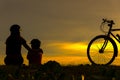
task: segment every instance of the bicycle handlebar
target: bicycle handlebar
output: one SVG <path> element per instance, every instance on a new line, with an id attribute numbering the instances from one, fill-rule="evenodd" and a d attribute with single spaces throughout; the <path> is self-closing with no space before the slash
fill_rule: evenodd
<path id="1" fill-rule="evenodd" d="M 102 19 L 104 24 L 105 23 L 107 22 L 107 23 L 112 25 L 115 24 L 113 20 Z"/>

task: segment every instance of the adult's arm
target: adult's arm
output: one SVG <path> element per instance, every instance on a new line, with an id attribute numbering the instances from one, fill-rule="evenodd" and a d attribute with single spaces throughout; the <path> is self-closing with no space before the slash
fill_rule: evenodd
<path id="1" fill-rule="evenodd" d="M 26 42 L 26 40 L 21 37 L 22 41 L 22 44 L 29 52 L 31 49 Z"/>
<path id="2" fill-rule="evenodd" d="M 26 44 L 28 43 L 24 43 L 23 46 L 29 51 L 32 49 Z"/>

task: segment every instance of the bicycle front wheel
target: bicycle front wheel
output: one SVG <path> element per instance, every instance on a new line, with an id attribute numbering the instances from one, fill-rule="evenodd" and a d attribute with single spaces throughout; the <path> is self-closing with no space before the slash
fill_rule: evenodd
<path id="1" fill-rule="evenodd" d="M 98 36 L 92 39 L 89 44 L 87 50 L 87 54 L 89 61 L 93 64 L 99 64 L 106 65 L 111 64 L 114 60 L 116 56 L 115 54 L 117 54 L 117 48 L 116 44 L 112 38 L 111 40 L 111 38 L 104 35 L 99 35 L 101 36 Z M 103 45 L 105 47 L 103 51 L 101 53 L 100 49 L 101 50 L 102 47 L 103 49 Z"/>

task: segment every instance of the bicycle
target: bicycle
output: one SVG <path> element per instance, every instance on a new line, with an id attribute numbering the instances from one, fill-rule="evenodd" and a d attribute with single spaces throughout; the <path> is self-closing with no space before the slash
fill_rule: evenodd
<path id="1" fill-rule="evenodd" d="M 88 45 L 87 50 L 87 56 L 89 60 L 92 64 L 108 65 L 112 63 L 114 61 L 118 54 L 118 48 L 116 42 L 116 41 L 120 43 L 120 37 L 117 33 L 117 35 L 115 35 L 111 32 L 118 31 L 120 30 L 120 29 L 112 29 L 113 25 L 115 24 L 113 20 L 111 20 L 103 19 L 103 22 L 102 22 L 100 27 L 102 31 L 104 31 L 103 28 L 106 23 L 108 27 L 109 27 L 107 32 L 104 33 L 107 33 L 103 35 L 99 35 L 93 38 Z"/>

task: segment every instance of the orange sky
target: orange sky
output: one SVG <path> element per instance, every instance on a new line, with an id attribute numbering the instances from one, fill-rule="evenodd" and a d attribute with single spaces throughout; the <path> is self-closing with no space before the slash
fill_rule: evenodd
<path id="1" fill-rule="evenodd" d="M 85 64 L 90 62 L 87 59 L 86 53 L 86 49 L 89 42 L 93 37 L 100 34 L 105 34 L 101 32 L 99 27 L 103 17 L 104 18 L 113 19 L 116 23 L 114 27 L 119 28 L 120 24 L 120 4 L 119 6 L 120 1 L 118 0 L 90 0 L 31 0 L 33 1 L 25 0 L 0 0 L 0 16 L 1 14 L 0 21 L 0 37 L 0 54 L 2 58 L 4 58 L 5 54 L 5 41 L 6 39 L 9 35 L 9 29 L 11 25 L 15 23 L 20 25 L 21 27 L 21 36 L 23 36 L 26 40 L 29 45 L 30 41 L 34 38 L 39 38 L 42 42 L 42 47 L 44 51 L 43 62 L 43 63 L 47 61 L 48 60 L 56 60 L 60 62 L 62 64 Z M 24 56 L 25 57 L 28 51 L 23 48 L 22 47 L 22 52 Z M 119 56 L 116 60 L 115 65 L 119 59 Z M 1 64 L 3 63 L 3 59 L 2 59 Z M 27 64 L 26 59 L 25 59 L 25 63 Z M 67 59 L 67 61 L 65 60 L 63 59 Z M 72 60 L 69 59 L 73 58 L 72 59 Z"/>

